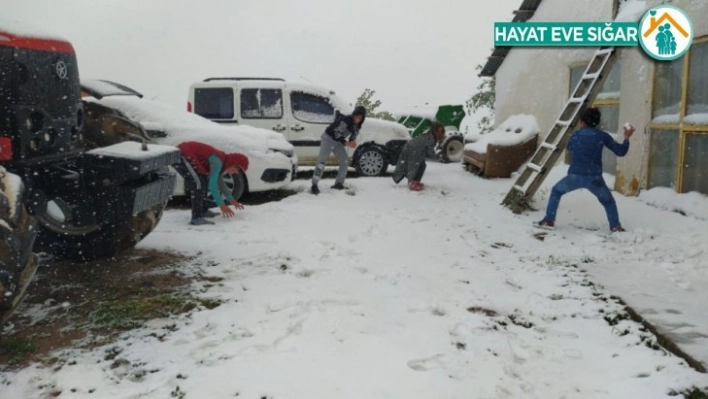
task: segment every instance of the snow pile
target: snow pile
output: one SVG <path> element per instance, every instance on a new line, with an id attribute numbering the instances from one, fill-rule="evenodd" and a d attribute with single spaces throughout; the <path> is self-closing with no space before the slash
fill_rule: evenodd
<path id="1" fill-rule="evenodd" d="M 0 165 L 0 178 L 2 181 L 1 187 L 4 187 L 4 191 L 0 189 L 0 193 L 3 193 L 7 199 L 11 218 L 15 217 L 18 208 L 17 203 L 19 196 L 23 189 L 23 184 L 21 178 L 18 176 L 10 173 Z"/>
<path id="2" fill-rule="evenodd" d="M 162 103 L 136 97 L 106 97 L 96 102 L 120 110 L 128 117 L 155 130 L 164 130 L 169 136 L 160 140 L 162 144 L 177 145 L 186 141 L 201 141 L 217 147 L 226 152 L 247 152 L 256 156 L 260 156 L 272 150 L 293 153 L 293 146 L 285 140 L 282 134 L 263 129 L 240 125 L 222 125 L 208 120 L 202 117 Z"/>
<path id="3" fill-rule="evenodd" d="M 708 125 L 708 104 L 690 104 L 688 108 L 686 117 L 684 118 L 684 122 L 691 125 Z"/>
<path id="4" fill-rule="evenodd" d="M 51 32 L 45 31 L 42 27 L 34 26 L 25 20 L 7 19 L 7 16 L 0 16 L 0 33 L 7 33 L 15 36 L 28 37 L 32 38 L 53 40 L 57 41 L 68 42 L 66 39 Z M 1 36 L 0 40 L 2 40 Z"/>
<path id="5" fill-rule="evenodd" d="M 617 15 L 615 19 L 616 22 L 638 22 L 643 16 L 647 9 L 647 5 L 645 0 L 626 0 L 620 3 L 620 7 Z"/>
<path id="6" fill-rule="evenodd" d="M 533 115 L 519 114 L 510 117 L 491 132 L 486 134 L 469 134 L 465 137 L 465 141 L 469 143 L 465 145 L 465 150 L 473 151 L 479 154 L 485 154 L 489 145 L 512 146 L 525 143 L 539 134 L 540 130 L 536 119 Z"/>
<path id="7" fill-rule="evenodd" d="M 100 156 L 125 158 L 135 160 L 143 160 L 171 153 L 179 150 L 175 147 L 166 145 L 147 144 L 147 151 L 143 150 L 143 143 L 128 141 L 106 147 L 98 148 L 87 152 L 88 154 Z"/>
<path id="8" fill-rule="evenodd" d="M 681 194 L 677 193 L 672 189 L 663 187 L 657 187 L 640 193 L 639 199 L 649 205 L 662 209 L 701 219 L 708 221 L 708 196 L 695 192 Z"/>

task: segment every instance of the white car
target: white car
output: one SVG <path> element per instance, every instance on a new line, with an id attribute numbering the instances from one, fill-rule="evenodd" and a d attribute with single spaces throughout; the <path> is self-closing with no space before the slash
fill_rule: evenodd
<path id="1" fill-rule="evenodd" d="M 236 123 L 242 126 L 249 125 L 283 133 L 287 140 L 295 146 L 295 151 L 303 165 L 315 165 L 318 155 L 321 135 L 329 124 L 333 121 L 335 109 L 347 115 L 353 111 L 352 107 L 330 90 L 312 85 L 287 82 L 281 79 L 267 78 L 210 78 L 190 86 L 188 110 L 218 123 L 232 125 Z M 409 133 L 406 127 L 398 123 L 367 117 L 357 140 L 357 149 L 346 149 L 359 175 L 374 176 L 385 173 L 388 165 L 396 163 L 401 150 L 410 139 Z"/>
<path id="2" fill-rule="evenodd" d="M 188 141 L 196 141 L 205 143 L 225 152 L 241 152 L 248 156 L 250 163 L 244 179 L 243 175 L 225 176 L 226 183 L 233 192 L 234 198 L 240 198 L 243 193 L 280 189 L 289 184 L 295 176 L 298 165 L 298 159 L 294 152 L 294 148 L 280 133 L 247 126 L 221 125 L 194 114 L 186 112 L 166 104 L 143 98 L 141 94 L 130 88 L 110 81 L 81 79 L 81 84 L 85 100 L 117 111 L 132 121 L 140 124 L 152 141 L 158 144 L 175 145 Z M 186 195 L 183 181 L 179 175 L 174 195 Z"/>

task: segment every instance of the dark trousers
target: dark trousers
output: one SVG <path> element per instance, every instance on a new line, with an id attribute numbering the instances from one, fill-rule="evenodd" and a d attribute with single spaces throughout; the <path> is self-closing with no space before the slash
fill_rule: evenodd
<path id="1" fill-rule="evenodd" d="M 425 161 L 423 161 L 419 166 L 416 174 L 414 180 L 415 181 L 421 182 L 427 166 Z"/>
<path id="2" fill-rule="evenodd" d="M 181 163 L 173 165 L 174 169 L 183 177 L 185 185 L 185 189 L 189 191 L 192 208 L 192 218 L 197 219 L 202 217 L 208 208 L 205 202 L 205 200 L 207 189 L 207 177 L 197 173 L 192 165 L 183 157 Z"/>
<path id="3" fill-rule="evenodd" d="M 544 220 L 551 221 L 555 221 L 558 207 L 562 196 L 573 191 L 580 189 L 586 189 L 592 193 L 599 201 L 605 209 L 610 228 L 621 226 L 619 219 L 617 206 L 610 190 L 607 186 L 601 175 L 597 176 L 589 176 L 569 174 L 556 184 L 552 189 L 547 208 L 546 215 Z"/>

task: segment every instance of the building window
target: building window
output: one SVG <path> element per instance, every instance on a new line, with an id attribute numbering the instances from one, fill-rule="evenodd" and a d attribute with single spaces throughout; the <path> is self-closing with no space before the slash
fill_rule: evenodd
<path id="1" fill-rule="evenodd" d="M 708 61 L 708 38 L 695 39 L 687 55 L 676 61 L 656 63 L 654 74 L 654 83 L 649 162 L 648 187 L 670 187 L 681 193 L 695 191 L 708 195 L 708 70 L 704 67 Z"/>
<path id="2" fill-rule="evenodd" d="M 618 132 L 619 126 L 619 114 L 621 83 L 620 85 L 621 64 L 618 60 L 613 66 L 608 77 L 605 81 L 602 90 L 598 95 L 592 105 L 600 110 L 602 114 L 602 120 L 598 128 L 614 135 Z M 606 147 L 603 152 L 603 172 L 615 175 L 617 166 L 617 157 L 609 150 Z M 570 75 L 569 96 L 573 93 L 587 67 L 587 65 L 570 68 Z M 568 151 L 566 154 L 566 162 L 570 163 L 573 155 Z"/>

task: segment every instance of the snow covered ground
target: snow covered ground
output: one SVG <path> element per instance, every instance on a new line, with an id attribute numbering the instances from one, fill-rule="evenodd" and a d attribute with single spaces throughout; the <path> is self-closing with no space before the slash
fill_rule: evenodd
<path id="1" fill-rule="evenodd" d="M 542 217 L 539 212 L 518 216 L 498 205 L 512 182 L 482 180 L 463 171 L 459 165 L 429 164 L 424 193 L 412 193 L 387 178 L 350 179 L 348 192 L 324 191 L 318 198 L 304 192 L 277 202 L 247 208 L 235 218 L 204 227 L 188 227 L 189 210 L 168 211 L 157 229 L 141 246 L 201 254 L 198 260 L 214 276 L 223 277 L 221 284 L 207 293 L 225 300 L 224 305 L 180 319 L 151 322 L 148 327 L 125 334 L 116 344 L 121 362 L 105 360 L 106 347 L 70 355 L 76 364 L 56 370 L 34 366 L 0 376 L 0 398 L 38 398 L 60 389 L 62 398 L 381 398 L 661 398 L 693 386 L 708 387 L 708 376 L 694 371 L 675 356 L 649 348 L 653 338 L 632 321 L 622 320 L 620 306 L 610 297 L 615 294 L 666 326 L 688 352 L 708 363 L 707 316 L 708 257 L 702 252 L 708 239 L 704 221 L 648 206 L 637 199 L 618 197 L 620 212 L 629 233 L 608 236 L 601 206 L 588 193 L 573 193 L 562 200 L 558 229 L 541 240 L 534 237 L 531 222 Z M 304 191 L 310 182 L 297 180 L 292 186 Z"/>

